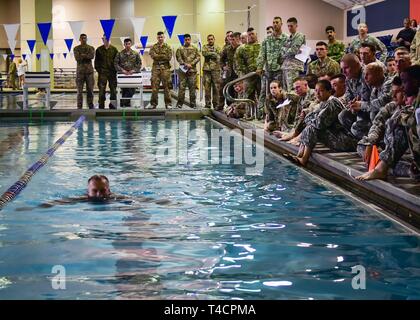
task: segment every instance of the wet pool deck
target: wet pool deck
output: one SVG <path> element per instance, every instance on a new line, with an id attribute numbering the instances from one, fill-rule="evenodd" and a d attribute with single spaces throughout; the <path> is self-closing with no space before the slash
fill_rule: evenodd
<path id="1" fill-rule="evenodd" d="M 382 181 L 378 180 L 366 182 L 361 182 L 353 178 L 367 171 L 363 162 L 356 152 L 346 152 L 336 153 L 319 144 L 315 150 L 306 169 L 365 200 L 373 205 L 383 209 L 396 219 L 415 228 L 420 232 L 420 184 L 409 178 L 401 178 L 389 177 L 389 181 Z M 224 113 L 203 109 L 192 109 L 186 106 L 181 109 L 164 109 L 163 105 L 155 109 L 126 108 L 117 110 L 97 109 L 92 110 L 84 109 L 79 110 L 69 106 L 55 110 L 35 108 L 31 110 L 7 109 L 0 109 L 0 121 L 26 121 L 30 120 L 73 121 L 83 114 L 90 120 L 111 119 L 141 120 L 148 119 L 200 119 L 207 117 L 216 121 L 230 128 L 247 129 L 263 129 L 263 123 L 256 121 L 241 121 L 227 117 Z M 265 133 L 265 147 L 279 154 L 287 153 L 296 154 L 298 147 L 281 141 L 271 135 Z"/>

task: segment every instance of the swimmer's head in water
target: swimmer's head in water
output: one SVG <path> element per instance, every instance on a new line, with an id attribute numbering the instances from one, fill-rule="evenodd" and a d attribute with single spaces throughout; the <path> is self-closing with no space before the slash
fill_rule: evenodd
<path id="1" fill-rule="evenodd" d="M 111 193 L 109 185 L 109 181 L 107 177 L 103 175 L 95 175 L 91 177 L 90 177 L 88 181 L 88 198 L 91 199 L 105 199 L 109 198 Z"/>

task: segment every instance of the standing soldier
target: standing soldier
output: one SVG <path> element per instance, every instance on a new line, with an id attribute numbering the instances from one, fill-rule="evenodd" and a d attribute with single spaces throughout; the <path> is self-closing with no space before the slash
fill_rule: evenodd
<path id="1" fill-rule="evenodd" d="M 248 43 L 239 47 L 236 51 L 234 57 L 234 68 L 239 77 L 245 76 L 247 74 L 251 72 L 255 72 L 257 69 L 257 60 L 260 50 L 261 46 L 258 42 L 257 35 L 253 27 L 247 29 Z M 246 98 L 253 100 L 256 100 L 256 95 L 259 95 L 261 82 L 259 75 L 257 78 L 256 76 L 246 80 Z"/>
<path id="2" fill-rule="evenodd" d="M 203 67 L 204 80 L 205 94 L 205 108 L 211 108 L 212 105 L 215 110 L 223 110 L 223 106 L 219 106 L 219 98 L 221 82 L 220 57 L 221 50 L 215 43 L 215 36 L 211 34 L 207 36 L 207 44 L 203 48 L 202 54 L 205 60 Z"/>
<path id="3" fill-rule="evenodd" d="M 287 20 L 288 27 L 290 34 L 285 46 L 286 46 L 285 59 L 282 66 L 283 72 L 283 85 L 287 92 L 292 91 L 293 87 L 293 83 L 295 79 L 299 77 L 299 73 L 304 71 L 304 62 L 297 59 L 295 57 L 300 51 L 301 46 L 307 43 L 306 42 L 305 35 L 297 31 L 298 23 L 296 18 L 292 17 Z"/>
<path id="4" fill-rule="evenodd" d="M 180 84 L 179 88 L 178 97 L 177 107 L 181 108 L 184 103 L 185 95 L 185 90 L 188 85 L 190 100 L 190 104 L 191 108 L 196 108 L 196 83 L 197 75 L 196 64 L 201 60 L 199 52 L 197 48 L 191 45 L 191 34 L 184 34 L 184 45 L 176 50 L 176 58 L 180 66 L 179 74 Z"/>
<path id="5" fill-rule="evenodd" d="M 157 38 L 158 42 L 152 46 L 150 51 L 150 55 L 153 60 L 152 75 L 151 81 L 152 91 L 151 104 L 153 109 L 157 108 L 158 102 L 158 93 L 161 81 L 164 88 L 164 92 L 165 108 L 171 107 L 171 100 L 169 88 L 170 81 L 171 75 L 170 70 L 171 68 L 170 61 L 172 58 L 172 50 L 168 44 L 164 43 L 165 37 L 163 32 L 159 31 L 157 34 Z"/>
<path id="6" fill-rule="evenodd" d="M 274 30 L 272 35 L 267 37 L 262 43 L 259 55 L 257 59 L 257 68 L 256 72 L 262 77 L 261 86 L 261 92 L 258 105 L 259 110 L 263 110 L 264 108 L 270 85 L 273 80 L 277 80 L 280 81 L 280 87 L 282 87 L 282 71 L 281 67 L 283 62 L 284 50 L 284 46 L 288 38 L 286 34 L 282 32 L 282 21 L 281 17 L 274 17 L 273 22 L 273 28 Z"/>
<path id="7" fill-rule="evenodd" d="M 114 63 L 115 58 L 118 53 L 116 47 L 112 46 L 104 34 L 103 39 L 103 45 L 97 48 L 95 54 L 95 61 L 94 63 L 95 69 L 98 73 L 99 102 L 99 108 L 104 110 L 106 97 L 105 98 L 106 91 L 107 81 L 109 86 L 110 92 L 110 100 L 109 109 L 114 109 L 116 108 L 114 104 L 116 100 L 116 85 L 117 87 L 116 71 Z"/>
<path id="8" fill-rule="evenodd" d="M 124 49 L 116 55 L 114 63 L 116 69 L 118 73 L 122 73 L 126 75 L 131 75 L 131 74 L 140 72 L 142 65 L 141 57 L 138 53 L 131 49 L 132 43 L 131 39 L 128 38 L 124 40 Z M 122 98 L 131 98 L 135 92 L 135 88 L 122 88 Z M 130 99 L 121 99 L 121 106 L 130 106 Z"/>
<path id="9" fill-rule="evenodd" d="M 332 26 L 327 26 L 325 30 L 328 38 L 328 57 L 329 57 L 339 63 L 341 62 L 341 60 L 345 53 L 345 47 L 344 43 L 340 42 L 341 41 L 336 40 L 336 35 L 335 28 Z"/>
<path id="10" fill-rule="evenodd" d="M 375 55 L 377 53 L 376 52 L 380 52 L 380 58 L 379 60 L 384 63 L 385 63 L 388 52 L 386 47 L 384 43 L 383 43 L 378 39 L 368 34 L 368 28 L 367 24 L 363 23 L 359 23 L 358 29 L 359 35 L 350 43 L 349 50 L 350 53 L 355 53 L 361 48 L 362 44 L 367 43 L 368 43 L 372 45 L 376 48 Z"/>
<path id="11" fill-rule="evenodd" d="M 89 109 L 94 109 L 93 100 L 94 75 L 94 71 L 92 63 L 92 59 L 94 59 L 95 53 L 95 48 L 87 44 L 87 34 L 81 34 L 79 39 L 81 44 L 74 48 L 74 55 L 77 62 L 76 80 L 77 90 L 77 108 L 82 110 L 83 102 L 83 91 L 84 83 L 86 83 L 87 98 L 87 102 Z"/>
<path id="12" fill-rule="evenodd" d="M 222 81 L 222 84 L 220 98 L 221 98 L 220 105 L 224 107 L 224 100 L 223 91 L 222 91 L 224 87 L 228 82 L 232 81 L 238 77 L 234 70 L 234 56 L 237 49 L 241 43 L 240 38 L 242 33 L 234 32 L 231 39 L 231 44 L 224 47 L 221 54 Z M 230 91 L 231 96 L 235 95 L 233 87 Z"/>

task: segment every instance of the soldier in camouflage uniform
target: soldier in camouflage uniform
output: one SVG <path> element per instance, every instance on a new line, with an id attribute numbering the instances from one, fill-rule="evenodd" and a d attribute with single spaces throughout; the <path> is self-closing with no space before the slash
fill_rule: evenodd
<path id="1" fill-rule="evenodd" d="M 171 100 L 169 87 L 171 80 L 171 75 L 170 71 L 171 67 L 170 62 L 172 58 L 172 49 L 163 41 L 165 40 L 163 31 L 159 31 L 157 34 L 157 38 L 158 42 L 151 47 L 150 52 L 150 56 L 153 60 L 152 73 L 151 83 L 152 89 L 151 104 L 153 109 L 157 107 L 158 103 L 158 93 L 161 81 L 164 88 L 164 94 L 165 108 L 168 108 L 171 104 Z"/>
<path id="2" fill-rule="evenodd" d="M 316 45 L 316 54 L 318 58 L 317 60 L 310 63 L 308 69 L 307 74 L 314 74 L 319 77 L 323 75 L 331 74 L 336 75 L 341 72 L 340 65 L 335 61 L 327 56 L 328 52 L 328 45 L 324 42 L 318 42 Z"/>
<path id="3" fill-rule="evenodd" d="M 102 39 L 104 44 L 96 49 L 95 55 L 95 59 L 94 63 L 95 69 L 98 73 L 99 102 L 99 108 L 103 110 L 105 106 L 106 94 L 106 89 L 107 83 L 109 84 L 110 94 L 110 98 L 111 102 L 109 105 L 110 110 L 116 108 L 114 104 L 116 100 L 116 90 L 117 84 L 116 71 L 114 63 L 115 58 L 118 53 L 116 47 L 112 46 L 104 34 Z"/>
<path id="4" fill-rule="evenodd" d="M 131 39 L 124 39 L 124 49 L 116 55 L 114 63 L 116 69 L 118 73 L 122 73 L 126 75 L 130 75 L 134 73 L 138 73 L 141 71 L 142 63 L 140 54 L 131 49 L 132 43 Z M 122 88 L 122 98 L 131 98 L 135 92 L 135 88 Z M 130 99 L 121 99 L 121 106 L 130 106 Z"/>
<path id="5" fill-rule="evenodd" d="M 234 57 L 234 68 L 239 77 L 241 77 L 251 72 L 255 72 L 257 69 L 257 60 L 260 50 L 261 46 L 258 42 L 257 35 L 254 28 L 248 28 L 247 33 L 248 39 L 248 43 L 241 46 L 236 50 Z M 246 92 L 245 97 L 252 100 L 256 101 L 259 96 L 261 88 L 261 80 L 259 76 L 255 76 L 246 80 Z"/>
<path id="6" fill-rule="evenodd" d="M 184 45 L 176 50 L 176 58 L 180 66 L 186 68 L 186 73 L 181 70 L 178 71 L 180 84 L 179 87 L 177 107 L 181 108 L 184 103 L 186 86 L 189 90 L 190 104 L 191 108 L 196 108 L 196 85 L 197 73 L 196 66 L 200 59 L 200 55 L 198 49 L 191 44 L 191 35 L 185 33 L 184 38 Z"/>
<path id="7" fill-rule="evenodd" d="M 420 181 L 420 119 L 416 119 L 416 111 L 419 112 L 420 104 L 420 66 L 416 65 L 408 68 L 407 70 L 401 73 L 401 78 L 408 105 L 396 110 L 386 124 L 386 129 L 384 141 L 385 143 L 385 148 L 379 155 L 380 160 L 373 171 L 369 172 L 358 177 L 355 179 L 362 180 L 384 179 L 387 177 L 389 169 L 393 169 L 393 174 L 397 176 L 410 176 Z M 409 149 L 412 159 L 411 164 L 401 160 L 402 156 L 408 151 Z"/>
<path id="8" fill-rule="evenodd" d="M 256 72 L 262 77 L 261 82 L 261 91 L 258 106 L 258 110 L 263 110 L 270 85 L 273 80 L 279 80 L 282 87 L 282 72 L 281 67 L 283 62 L 284 46 L 288 38 L 286 34 L 282 33 L 282 19 L 276 16 L 273 20 L 273 25 L 274 31 L 272 35 L 267 37 L 262 43 L 257 60 L 257 68 Z"/>
<path id="9" fill-rule="evenodd" d="M 304 71 L 304 63 L 294 57 L 300 52 L 301 45 L 307 44 L 306 43 L 305 35 L 301 33 L 297 32 L 297 19 L 293 17 L 287 20 L 290 35 L 285 45 L 285 49 L 284 60 L 282 67 L 283 71 L 283 86 L 285 90 L 289 92 L 293 90 L 293 83 L 296 78 L 298 78 L 300 73 Z"/>
<path id="10" fill-rule="evenodd" d="M 405 97 L 400 77 L 398 76 L 393 79 L 392 85 L 392 89 L 393 101 L 389 103 L 382 108 L 378 113 L 372 122 L 372 125 L 369 130 L 369 133 L 361 139 L 358 143 L 357 151 L 362 158 L 368 163 L 369 163 L 370 156 L 372 151 L 372 147 L 375 145 L 382 148 L 384 147 L 383 140 L 385 132 L 386 126 L 386 122 L 393 115 L 396 110 L 405 106 Z"/>
<path id="11" fill-rule="evenodd" d="M 226 85 L 228 83 L 238 78 L 238 76 L 234 70 L 234 56 L 237 49 L 240 45 L 240 38 L 241 34 L 238 32 L 232 33 L 232 35 L 230 44 L 224 47 L 221 54 L 221 58 L 222 78 L 222 83 L 220 95 L 220 106 L 224 106 L 225 102 L 225 99 L 223 95 L 223 89 Z M 232 97 L 236 96 L 232 87 L 229 92 Z M 227 102 L 228 106 L 231 102 Z"/>
<path id="12" fill-rule="evenodd" d="M 204 78 L 205 100 L 205 107 L 210 109 L 213 105 L 213 109 L 218 110 L 223 110 L 223 106 L 219 106 L 220 102 L 221 78 L 221 73 L 220 58 L 221 50 L 215 43 L 215 36 L 211 34 L 207 36 L 207 44 L 203 46 L 202 54 L 204 58 L 203 72 Z"/>
<path id="13" fill-rule="evenodd" d="M 309 114 L 305 118 L 305 127 L 301 133 L 299 153 L 296 157 L 289 158 L 299 164 L 305 167 L 318 141 L 321 142 L 334 151 L 352 151 L 356 149 L 357 141 L 351 136 L 347 134 L 346 130 L 342 127 L 338 121 L 338 115 L 344 107 L 337 97 L 332 96 L 332 87 L 328 80 L 320 80 L 316 86 L 316 95 L 320 103 L 319 109 Z"/>
<path id="14" fill-rule="evenodd" d="M 359 34 L 350 44 L 349 49 L 350 53 L 356 53 L 364 43 L 368 43 L 374 46 L 375 47 L 377 52 L 380 52 L 380 58 L 379 60 L 383 63 L 385 63 L 387 56 L 388 52 L 386 47 L 380 40 L 375 37 L 368 35 L 368 28 L 366 24 L 362 23 L 358 25 Z"/>
<path id="15" fill-rule="evenodd" d="M 276 107 L 284 102 L 287 98 L 286 94 L 282 90 L 281 84 L 279 80 L 273 80 L 270 84 L 270 94 L 267 98 L 265 109 L 265 115 L 266 113 L 265 122 L 265 127 L 264 127 L 267 132 L 282 131 L 286 130 L 287 126 L 294 121 L 294 114 L 283 113 L 283 117 L 279 117 L 280 110 Z"/>
<path id="16" fill-rule="evenodd" d="M 328 57 L 340 64 L 341 60 L 345 53 L 345 44 L 335 39 L 336 35 L 335 29 L 333 26 L 329 26 L 326 28 L 326 32 L 328 39 Z"/>
<path id="17" fill-rule="evenodd" d="M 410 49 L 410 57 L 412 61 L 412 64 L 419 65 L 420 65 L 420 28 L 416 33 L 416 34 L 412 42 Z"/>
<path id="18" fill-rule="evenodd" d="M 87 44 L 87 34 L 81 34 L 79 39 L 81 44 L 74 48 L 74 56 L 77 63 L 76 77 L 77 93 L 77 108 L 82 110 L 83 102 L 83 91 L 84 83 L 86 83 L 87 98 L 87 102 L 89 109 L 94 109 L 93 100 L 94 76 L 94 71 L 92 63 L 92 59 L 94 59 L 95 53 L 95 48 Z"/>
<path id="19" fill-rule="evenodd" d="M 346 77 L 346 92 L 343 101 L 346 110 L 343 110 L 338 117 L 341 125 L 354 135 L 359 140 L 363 138 L 363 136 L 367 134 L 370 124 L 370 114 L 365 111 L 355 111 L 350 108 L 355 102 L 368 101 L 370 98 L 371 90 L 366 84 L 363 70 L 359 58 L 353 54 L 346 54 L 343 58 L 341 64 L 342 70 Z"/>

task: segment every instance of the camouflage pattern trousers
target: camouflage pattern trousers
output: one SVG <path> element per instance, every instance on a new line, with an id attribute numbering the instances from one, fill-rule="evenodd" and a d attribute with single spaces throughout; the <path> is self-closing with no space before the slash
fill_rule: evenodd
<path id="1" fill-rule="evenodd" d="M 302 131 L 300 140 L 302 144 L 309 148 L 313 151 L 318 141 L 326 145 L 326 146 L 334 151 L 344 152 L 345 151 L 352 151 L 356 150 L 357 144 L 357 140 L 352 137 L 348 135 L 344 128 L 340 128 L 320 130 L 313 125 L 309 125 Z"/>
<path id="2" fill-rule="evenodd" d="M 158 95 L 160 83 L 162 83 L 164 91 L 164 96 L 165 106 L 171 105 L 170 89 L 171 77 L 171 72 L 169 68 L 162 66 L 157 67 L 153 65 L 152 72 L 151 80 L 152 94 L 150 102 L 152 106 L 158 106 Z"/>
<path id="3" fill-rule="evenodd" d="M 219 110 L 224 108 L 220 106 L 220 102 L 221 80 L 221 74 L 220 70 L 215 70 L 211 71 L 203 71 L 203 78 L 205 93 L 205 107 L 208 108 L 214 107 L 212 109 Z"/>
<path id="4" fill-rule="evenodd" d="M 299 77 L 300 73 L 300 71 L 298 70 L 283 70 L 283 79 L 282 83 L 283 85 L 283 89 L 288 92 L 289 92 L 293 91 L 294 87 L 293 86 L 294 80 Z"/>
<path id="5" fill-rule="evenodd" d="M 102 109 L 104 108 L 106 97 L 106 89 L 107 83 L 108 83 L 110 91 L 110 98 L 111 102 L 115 107 L 116 105 L 116 94 L 117 80 L 116 73 L 98 73 L 98 77 L 99 99 L 99 108 Z"/>
<path id="6" fill-rule="evenodd" d="M 181 71 L 178 72 L 179 78 L 179 85 L 178 98 L 177 107 L 181 107 L 184 103 L 185 99 L 185 93 L 187 86 L 189 90 L 189 92 L 190 104 L 191 108 L 196 108 L 196 76 L 197 76 L 196 72 L 192 73 L 185 73 Z"/>
<path id="7" fill-rule="evenodd" d="M 338 116 L 339 122 L 347 131 L 352 133 L 356 139 L 360 140 L 367 135 L 371 126 L 370 117 L 369 113 L 365 112 L 359 112 L 355 114 L 348 110 L 342 110 Z"/>
<path id="8" fill-rule="evenodd" d="M 77 73 L 76 79 L 77 93 L 77 106 L 80 110 L 81 109 L 83 105 L 83 91 L 84 85 L 86 82 L 87 102 L 89 108 L 93 108 L 93 98 L 94 78 L 94 74 L 92 73 Z"/>

